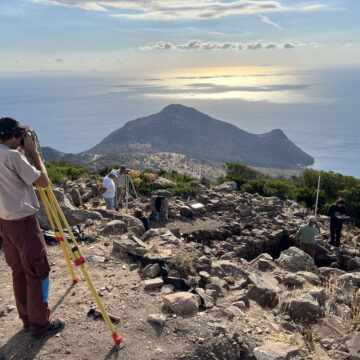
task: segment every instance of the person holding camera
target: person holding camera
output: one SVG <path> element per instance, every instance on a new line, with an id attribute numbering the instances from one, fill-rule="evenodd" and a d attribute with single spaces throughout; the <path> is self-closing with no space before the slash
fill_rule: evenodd
<path id="1" fill-rule="evenodd" d="M 17 309 L 25 330 L 29 330 L 35 338 L 45 333 L 54 333 L 62 329 L 65 323 L 61 319 L 52 320 L 48 306 L 49 286 L 49 275 L 50 269 L 45 242 L 36 215 L 40 207 L 33 187 L 34 183 L 41 187 L 47 187 L 50 181 L 45 167 L 38 152 L 36 142 L 29 132 L 29 126 L 21 125 L 15 119 L 3 116 L 0 120 L 0 232 L 3 239 L 3 248 L 6 261 L 12 270 L 13 287 Z M 17 151 L 19 147 L 32 159 L 33 167 L 28 161 L 24 155 Z"/>
<path id="2" fill-rule="evenodd" d="M 307 225 L 302 225 L 299 229 L 296 236 L 297 243 L 300 243 L 300 248 L 314 259 L 315 257 L 315 245 L 316 241 L 315 236 L 320 233 L 320 229 L 318 225 L 314 216 L 310 216 Z"/>

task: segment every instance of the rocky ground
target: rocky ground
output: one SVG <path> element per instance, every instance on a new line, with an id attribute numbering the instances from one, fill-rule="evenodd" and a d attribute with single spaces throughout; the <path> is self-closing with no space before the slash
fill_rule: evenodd
<path id="1" fill-rule="evenodd" d="M 108 312 L 121 319 L 113 325 L 124 340 L 120 346 L 113 346 L 113 340 L 103 320 L 99 317 L 89 316 L 88 311 L 96 305 L 79 270 L 75 269 L 81 281 L 73 286 L 60 246 L 52 242 L 51 233 L 46 233 L 51 270 L 50 306 L 54 317 L 62 317 L 66 322 L 65 330 L 55 336 L 34 340 L 23 329 L 15 308 L 11 282 L 11 273 L 4 260 L 4 255 L 0 251 L 0 360 L 51 359 L 172 359 L 176 360 L 209 359 L 360 359 L 360 272 L 359 243 L 360 229 L 345 226 L 343 233 L 343 244 L 337 251 L 328 245 L 329 220 L 325 217 L 318 218 L 323 233 L 319 236 L 315 263 L 309 256 L 296 247 L 294 236 L 300 224 L 304 224 L 310 213 L 295 202 L 236 192 L 234 182 L 209 189 L 195 183 L 202 191 L 195 200 L 172 197 L 165 190 L 158 190 L 153 195 L 168 198 L 168 221 L 151 221 L 151 230 L 145 233 L 140 221 L 124 211 L 106 211 L 97 200 L 97 188 L 95 180 L 65 182 L 63 187 L 55 190 L 55 194 L 71 226 L 78 226 L 73 230 L 85 257 L 88 272 Z M 151 211 L 151 197 L 131 201 L 130 208 L 142 208 L 148 215 Z M 38 215 L 43 230 L 50 229 L 43 209 Z"/>

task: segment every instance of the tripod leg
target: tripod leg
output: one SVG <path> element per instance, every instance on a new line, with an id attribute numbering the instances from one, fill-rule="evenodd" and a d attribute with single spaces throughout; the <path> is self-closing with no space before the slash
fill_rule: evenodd
<path id="1" fill-rule="evenodd" d="M 67 229 L 74 246 L 73 248 L 70 248 L 68 242 L 61 228 L 63 238 L 65 243 L 70 250 L 72 255 L 72 259 L 74 260 L 75 266 L 79 266 L 80 269 L 96 302 L 101 312 L 105 322 L 114 340 L 115 344 L 120 344 L 122 340 L 120 336 L 116 332 L 114 327 L 106 311 L 87 271 L 84 265 L 85 259 L 82 254 L 74 236 L 58 202 L 57 201 L 50 187 L 46 189 L 51 201 L 54 205 L 64 224 Z"/>
<path id="2" fill-rule="evenodd" d="M 64 242 L 60 233 L 56 230 L 54 222 L 54 217 L 56 216 L 55 211 L 51 206 L 49 201 L 44 192 L 43 189 L 38 186 L 38 190 L 41 198 L 48 218 L 52 229 L 55 235 L 56 239 L 60 244 L 67 264 L 73 283 L 77 283 L 78 282 L 78 278 L 76 276 L 73 268 L 67 251 L 66 250 Z"/>

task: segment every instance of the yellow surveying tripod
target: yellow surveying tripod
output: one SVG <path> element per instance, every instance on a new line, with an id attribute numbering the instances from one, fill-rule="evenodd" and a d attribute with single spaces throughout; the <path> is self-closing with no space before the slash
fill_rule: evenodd
<path id="1" fill-rule="evenodd" d="M 41 187 L 37 186 L 43 204 L 52 229 L 55 235 L 56 239 L 60 244 L 65 257 L 66 262 L 70 272 L 74 284 L 78 282 L 78 278 L 76 278 L 74 270 L 68 254 L 70 254 L 75 266 L 79 267 L 85 279 L 106 324 L 111 334 L 116 345 L 121 344 L 122 338 L 117 334 L 113 325 L 105 308 L 102 303 L 100 298 L 84 265 L 86 261 L 79 247 L 68 223 L 54 194 L 50 186 L 48 186 L 45 190 Z M 41 150 L 38 138 L 35 132 L 32 131 L 32 136 L 35 137 L 39 150 L 39 153 L 41 157 Z M 62 226 L 64 225 L 72 242 L 72 247 L 70 246 Z"/>

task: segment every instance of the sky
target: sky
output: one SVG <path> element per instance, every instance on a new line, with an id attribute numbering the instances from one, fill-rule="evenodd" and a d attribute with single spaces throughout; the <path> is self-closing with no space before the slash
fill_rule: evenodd
<path id="1" fill-rule="evenodd" d="M 157 112 L 170 103 L 179 103 L 193 107 L 218 119 L 230 122 L 250 132 L 263 133 L 277 127 L 282 128 L 291 139 L 315 157 L 324 150 L 315 147 L 309 129 L 315 123 L 317 133 L 325 128 L 332 129 L 342 144 L 354 133 L 354 124 L 358 123 L 356 106 L 360 87 L 360 0 L 354 0 L 84 0 L 0 0 L 0 106 L 3 114 L 12 115 L 37 126 L 44 126 L 51 121 L 53 128 L 60 132 L 70 124 L 86 124 L 88 135 L 79 141 L 74 140 L 75 133 L 69 135 L 68 143 L 58 140 L 55 144 L 59 150 L 76 152 L 85 150 L 128 121 Z M 100 118 L 103 126 L 96 125 Z M 340 130 L 334 130 L 340 122 Z"/>
<path id="2" fill-rule="evenodd" d="M 318 66 L 346 65 L 358 63 L 360 58 L 360 28 L 359 24 L 360 4 L 359 0 L 236 0 L 61 0 L 1 0 L 0 9 L 1 46 L 3 50 L 0 62 L 2 71 L 113 71 L 121 75 L 135 75 L 162 74 L 183 69 L 189 74 L 198 73 L 198 68 L 207 68 L 214 72 L 225 73 L 231 67 L 264 67 L 268 66 L 312 68 Z"/>

